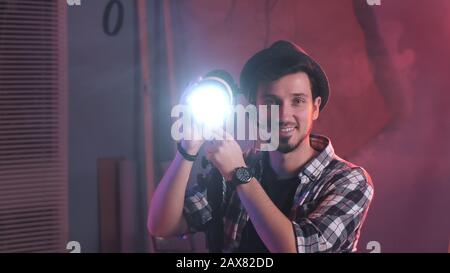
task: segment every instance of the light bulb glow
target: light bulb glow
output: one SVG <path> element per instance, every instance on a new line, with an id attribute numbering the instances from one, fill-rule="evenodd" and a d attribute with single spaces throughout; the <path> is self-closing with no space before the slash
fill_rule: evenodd
<path id="1" fill-rule="evenodd" d="M 186 99 L 186 100 L 195 122 L 208 128 L 214 128 L 222 126 L 231 113 L 232 101 L 232 95 L 222 83 L 213 81 L 205 81 L 199 83 L 191 89 Z"/>

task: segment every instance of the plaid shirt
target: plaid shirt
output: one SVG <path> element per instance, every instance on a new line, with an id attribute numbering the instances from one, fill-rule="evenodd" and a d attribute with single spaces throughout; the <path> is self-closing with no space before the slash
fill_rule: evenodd
<path id="1" fill-rule="evenodd" d="M 342 159 L 336 155 L 329 139 L 323 136 L 311 135 L 310 140 L 312 147 L 321 153 L 304 165 L 298 174 L 299 184 L 296 191 L 289 217 L 291 221 L 296 240 L 297 252 L 301 253 L 320 252 L 348 252 L 355 251 L 361 227 L 373 196 L 373 187 L 370 176 L 364 169 Z M 238 248 L 243 230 L 249 219 L 248 215 L 235 190 L 228 186 L 222 177 L 223 198 L 222 202 L 224 230 L 224 252 L 232 252 Z M 184 214 L 191 232 L 204 231 L 212 217 L 212 209 L 208 203 L 206 185 L 213 176 L 209 175 L 199 181 L 185 191 Z M 254 152 L 246 155 L 247 166 L 252 169 L 257 180 L 261 181 L 264 166 L 262 158 L 262 152 Z M 221 181 L 212 181 L 219 184 Z"/>

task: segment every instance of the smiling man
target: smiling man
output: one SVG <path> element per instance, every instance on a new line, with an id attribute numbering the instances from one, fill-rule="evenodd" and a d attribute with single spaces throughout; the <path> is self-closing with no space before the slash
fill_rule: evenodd
<path id="1" fill-rule="evenodd" d="M 258 105 L 279 105 L 279 145 L 277 150 L 269 152 L 253 151 L 244 157 L 240 147 L 234 139 L 204 143 L 200 140 L 194 141 L 182 141 L 178 146 L 178 153 L 155 192 L 150 209 L 148 226 L 151 233 L 158 236 L 166 236 L 199 231 L 206 231 L 210 252 L 348 252 L 355 251 L 361 227 L 373 196 L 373 187 L 369 176 L 364 169 L 341 159 L 336 155 L 329 139 L 324 136 L 310 134 L 313 124 L 328 101 L 329 87 L 327 78 L 321 67 L 298 46 L 288 41 L 277 41 L 270 47 L 255 54 L 245 65 L 241 74 L 241 88 L 245 93 L 250 103 Z M 203 145 L 208 159 L 214 167 L 205 181 L 200 181 L 187 189 L 187 182 L 197 153 Z"/>

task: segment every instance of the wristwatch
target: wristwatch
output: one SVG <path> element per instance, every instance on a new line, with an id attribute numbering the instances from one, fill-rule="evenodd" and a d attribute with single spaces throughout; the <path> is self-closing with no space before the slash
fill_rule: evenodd
<path id="1" fill-rule="evenodd" d="M 231 185 L 235 186 L 248 183 L 252 180 L 253 176 L 251 171 L 249 168 L 245 167 L 237 167 L 233 172 L 232 180 L 230 181 Z"/>

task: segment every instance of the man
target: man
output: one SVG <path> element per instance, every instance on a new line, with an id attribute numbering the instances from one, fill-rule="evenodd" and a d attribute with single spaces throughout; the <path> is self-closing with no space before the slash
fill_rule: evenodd
<path id="1" fill-rule="evenodd" d="M 311 134 L 313 123 L 327 102 L 329 94 L 328 80 L 321 67 L 298 46 L 288 41 L 277 41 L 270 47 L 255 54 L 245 65 L 241 74 L 241 87 L 250 103 L 258 105 L 279 105 L 279 148 L 275 151 L 250 153 L 245 159 L 239 145 L 233 139 L 204 143 L 200 141 L 182 141 L 178 146 L 178 153 L 155 191 L 150 208 L 148 226 L 151 233 L 157 236 L 166 236 L 206 230 L 210 252 L 346 252 L 355 251 L 361 227 L 373 195 L 373 187 L 369 176 L 365 170 L 336 156 L 329 138 Z M 185 190 L 195 156 L 203 145 L 208 160 L 215 166 L 206 179 Z"/>

